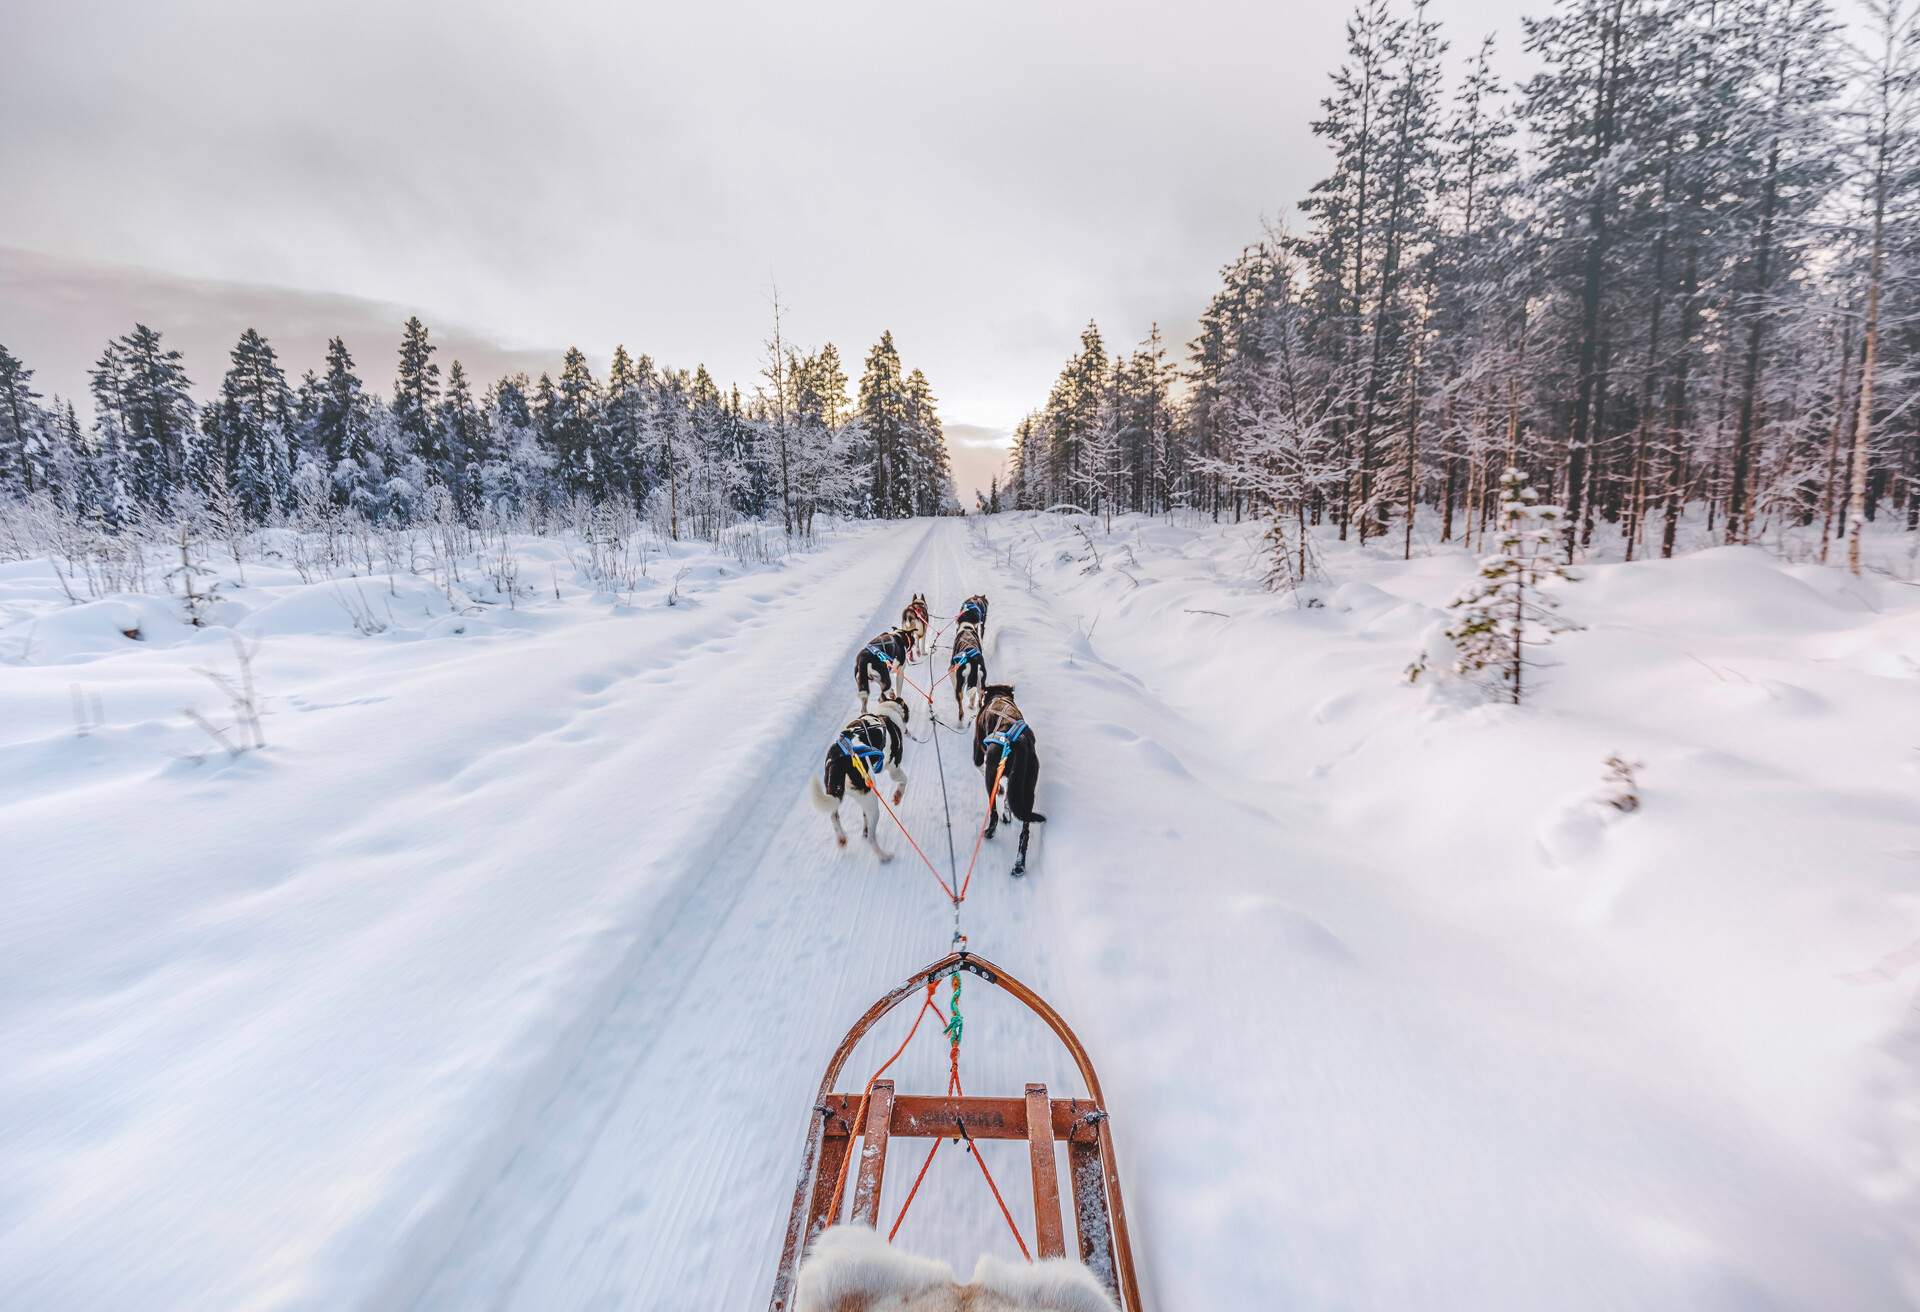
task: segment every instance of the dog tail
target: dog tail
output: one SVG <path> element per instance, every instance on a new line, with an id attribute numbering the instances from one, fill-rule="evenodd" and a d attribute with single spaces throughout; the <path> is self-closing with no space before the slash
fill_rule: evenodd
<path id="1" fill-rule="evenodd" d="M 877 707 L 877 713 L 891 720 L 897 725 L 902 725 L 906 724 L 904 703 L 883 696 L 879 701 Z"/>
<path id="2" fill-rule="evenodd" d="M 830 814 L 837 809 L 838 803 L 827 793 L 819 776 L 816 775 L 809 780 L 809 797 L 815 808 L 824 814 Z"/>

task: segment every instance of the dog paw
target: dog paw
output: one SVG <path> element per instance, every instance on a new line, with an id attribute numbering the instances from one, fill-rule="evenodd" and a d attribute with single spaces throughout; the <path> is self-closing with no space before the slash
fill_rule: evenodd
<path id="1" fill-rule="evenodd" d="M 895 789 L 892 798 L 892 804 L 897 806 L 901 803 L 904 793 L 904 786 L 900 786 Z"/>
<path id="2" fill-rule="evenodd" d="M 846 846 L 848 841 L 846 835 L 838 835 L 836 838 L 836 846 L 843 848 Z"/>
<path id="3" fill-rule="evenodd" d="M 894 858 L 894 854 L 890 852 L 882 850 L 876 850 L 876 856 L 881 864 L 886 864 L 891 862 Z"/>

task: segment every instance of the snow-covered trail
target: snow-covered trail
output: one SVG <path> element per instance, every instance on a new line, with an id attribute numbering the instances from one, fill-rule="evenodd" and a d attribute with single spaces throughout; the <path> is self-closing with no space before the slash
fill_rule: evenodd
<path id="1" fill-rule="evenodd" d="M 1148 1300 L 1153 1307 L 1899 1307 L 1900 1237 L 1836 1169 L 1769 1135 L 1682 1040 L 1603 984 L 1547 979 L 1469 921 L 1444 921 L 1348 856 L 1298 796 L 1255 786 L 1220 750 L 1224 729 L 1172 708 L 1180 657 L 1129 671 L 1102 655 L 1096 626 L 998 567 L 959 522 L 940 522 L 908 556 L 877 620 L 926 590 L 938 625 L 971 590 L 991 593 L 990 672 L 1017 683 L 1045 759 L 1030 877 L 1009 880 L 1010 834 L 987 846 L 963 915 L 973 948 L 1039 987 L 1082 1034 L 1106 1083 Z M 837 852 L 800 789 L 850 707 L 849 652 L 793 653 L 795 676 L 821 679 L 820 697 L 781 786 L 736 799 L 709 868 L 428 1284 L 421 1308 L 755 1308 L 766 1298 L 818 1070 L 845 1027 L 875 995 L 948 949 L 950 909 L 911 851 L 882 869 L 857 846 Z M 1038 1025 L 979 986 L 967 990 L 963 1069 L 969 1093 L 1017 1093 L 1028 1079 L 1078 1094 L 1068 1062 Z M 967 1270 L 978 1252 L 1012 1247 L 969 1162 L 943 1151 L 901 1240 Z M 944 764 L 963 866 L 983 800 L 961 736 L 911 747 L 905 821 L 944 867 L 939 767 Z M 904 1090 L 941 1087 L 945 1046 L 924 1032 L 893 1075 Z M 1023 1224 L 1029 1207 L 1015 1144 L 989 1158 Z M 903 1010 L 848 1065 L 855 1086 L 903 1033 Z M 919 1159 L 898 1152 L 881 1215 L 893 1215 Z"/>
<path id="2" fill-rule="evenodd" d="M 883 842 L 897 857 L 882 867 L 856 841 L 842 852 L 802 791 L 828 741 L 854 708 L 848 651 L 794 653 L 795 676 L 823 681 L 822 695 L 777 788 L 738 799 L 725 822 L 726 840 L 686 902 L 509 1169 L 481 1204 L 421 1304 L 422 1308 L 747 1307 L 766 1297 L 819 1070 L 846 1027 L 877 994 L 950 949 L 952 909 L 932 875 L 883 814 Z M 984 847 L 962 920 L 976 947 L 1044 990 L 1051 987 L 1050 952 L 1062 929 L 1043 902 L 1044 835 L 1035 839 L 1032 880 L 1009 879 L 1013 840 L 1004 832 Z M 985 806 L 966 736 L 954 731 L 950 687 L 935 694 L 947 729 L 934 730 L 918 697 L 905 764 L 911 782 L 899 814 L 944 874 L 949 860 L 939 772 L 944 768 L 963 873 Z M 980 988 L 963 995 L 968 1028 L 962 1067 L 971 1092 L 1017 1091 L 1040 1078 L 1065 1097 L 1081 1093 L 1070 1064 L 1037 1023 Z M 967 1264 L 986 1246 L 1013 1247 L 969 1163 L 955 1155 L 936 1165 L 908 1227 L 917 1246 Z M 908 554 L 892 592 L 875 598 L 875 627 L 896 616 L 915 590 L 928 593 L 937 630 L 970 592 L 989 587 L 957 521 L 935 523 L 924 545 Z M 929 1029 L 894 1072 L 902 1088 L 944 1086 L 945 1047 Z M 988 1159 L 1019 1190 L 1017 1144 Z M 904 1011 L 875 1038 L 890 1050 L 912 1013 Z M 908 1181 L 896 1170 L 882 1210 L 895 1209 Z M 848 1069 L 865 1072 L 877 1061 L 863 1048 Z M 925 663 L 911 673 L 925 687 Z"/>

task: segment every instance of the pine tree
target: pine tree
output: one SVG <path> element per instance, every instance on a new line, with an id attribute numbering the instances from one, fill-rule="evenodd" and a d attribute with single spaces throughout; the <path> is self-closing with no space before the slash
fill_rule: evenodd
<path id="1" fill-rule="evenodd" d="M 211 444 L 208 473 L 200 482 L 200 491 L 210 495 L 217 481 L 226 486 L 239 511 L 256 524 L 290 503 L 293 465 L 293 397 L 271 346 L 256 330 L 246 329 L 230 355 L 231 366 L 223 380 L 219 399 L 205 411 L 203 431 Z"/>
<path id="2" fill-rule="evenodd" d="M 391 407 L 402 451 L 420 456 L 430 482 L 450 486 L 454 480 L 453 461 L 444 444 L 442 430 L 434 421 L 439 398 L 439 366 L 430 359 L 436 348 L 430 343 L 428 330 L 417 316 L 410 316 L 404 325 Z"/>
<path id="3" fill-rule="evenodd" d="M 813 355 L 791 357 L 785 373 L 793 393 L 790 409 L 790 474 L 796 524 L 802 536 L 810 536 L 818 512 L 851 512 L 869 481 L 869 471 L 860 465 L 852 450 L 848 381 L 837 350 L 830 342 Z"/>
<path id="4" fill-rule="evenodd" d="M 456 512 L 470 523 L 481 500 L 483 485 L 483 470 L 493 458 L 485 419 L 474 399 L 462 362 L 454 360 L 449 367 L 446 392 L 434 418 L 438 446 L 443 453 Z"/>
<path id="5" fill-rule="evenodd" d="M 531 385 L 524 373 L 504 378 L 495 385 L 487 410 L 488 447 L 491 457 L 480 470 L 485 504 L 498 512 L 537 515 L 546 500 L 546 488 L 551 468 L 551 457 L 541 438 L 528 395 Z"/>
<path id="6" fill-rule="evenodd" d="M 195 409 L 179 351 L 165 349 L 159 333 L 138 323 L 132 332 L 111 343 L 93 370 L 93 387 L 103 449 L 112 465 L 111 482 L 102 487 L 102 495 L 113 504 L 108 512 L 116 522 L 133 508 L 166 513 L 186 478 L 195 450 Z"/>
<path id="7" fill-rule="evenodd" d="M 911 514 L 911 491 L 905 474 L 911 423 L 901 360 L 889 330 L 869 353 L 859 386 L 858 407 L 863 439 L 868 454 L 871 481 L 867 501 L 867 512 L 879 518 L 900 518 Z"/>
<path id="8" fill-rule="evenodd" d="M 1823 0 L 1747 0 L 1739 21 L 1752 38 L 1739 47 L 1747 65 L 1746 81 L 1758 91 L 1736 123 L 1729 149 L 1737 179 L 1732 194 L 1749 201 L 1734 212 L 1733 236 L 1747 248 L 1737 260 L 1734 316 L 1744 324 L 1737 423 L 1733 442 L 1725 534 L 1729 542 L 1747 541 L 1752 531 L 1758 482 L 1754 447 L 1763 423 L 1761 385 L 1769 338 L 1782 313 L 1778 290 L 1804 258 L 1814 208 L 1827 195 L 1834 178 L 1828 117 L 1836 85 L 1834 23 Z"/>
<path id="9" fill-rule="evenodd" d="M 336 504 L 371 507 L 384 476 L 375 449 L 371 407 L 342 338 L 334 337 L 328 343 L 325 372 L 319 383 L 311 431 L 303 443 L 323 464 Z"/>
<path id="10" fill-rule="evenodd" d="M 1869 216 L 1863 341 L 1845 517 L 1849 572 L 1861 574 L 1863 529 L 1872 512 L 1871 471 L 1883 299 L 1885 294 L 1889 218 L 1906 219 L 1915 183 L 1913 166 L 1917 155 L 1916 112 L 1920 110 L 1920 68 L 1916 68 L 1916 49 L 1920 47 L 1920 13 L 1909 9 L 1904 0 L 1871 0 L 1876 45 L 1861 109 L 1865 127 L 1859 146 L 1865 161 L 1860 184 Z"/>
<path id="11" fill-rule="evenodd" d="M 1080 336 L 1080 349 L 1065 368 L 1049 396 L 1043 415 L 1048 437 L 1045 472 L 1046 496 L 1051 504 L 1068 500 L 1086 479 L 1084 445 L 1103 421 L 1103 411 L 1109 403 L 1110 364 L 1098 326 L 1090 321 Z"/>
<path id="12" fill-rule="evenodd" d="M 29 443 L 40 422 L 37 406 L 40 394 L 31 388 L 32 371 L 0 344 L 0 491 L 16 489 L 29 495 L 36 491 L 33 467 L 28 457 Z"/>
<path id="13" fill-rule="evenodd" d="M 908 468 L 910 513 L 929 516 L 944 513 L 957 503 L 943 430 L 930 384 L 921 370 L 915 368 L 908 375 L 904 389 L 908 422 Z"/>
<path id="14" fill-rule="evenodd" d="M 643 361 L 644 369 L 635 363 L 624 346 L 616 346 L 607 382 L 603 412 L 604 435 L 601 442 L 610 470 L 609 481 L 617 484 L 636 507 L 644 505 L 650 485 L 648 474 L 647 439 L 651 361 Z"/>
<path id="15" fill-rule="evenodd" d="M 1555 555 L 1559 508 L 1542 503 L 1519 469 L 1507 469 L 1502 476 L 1501 530 L 1495 551 L 1481 559 L 1478 580 L 1450 604 L 1462 613 L 1446 633 L 1456 648 L 1455 672 L 1468 676 L 1490 673 L 1505 689 L 1514 705 L 1522 704 L 1525 671 L 1531 666 L 1527 651 L 1548 641 L 1553 634 L 1575 628 L 1556 614 L 1557 601 L 1541 587 L 1546 580 L 1569 577 Z"/>

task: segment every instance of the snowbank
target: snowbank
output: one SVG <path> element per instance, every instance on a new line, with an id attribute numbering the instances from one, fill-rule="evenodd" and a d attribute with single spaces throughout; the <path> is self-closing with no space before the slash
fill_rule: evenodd
<path id="1" fill-rule="evenodd" d="M 1256 527 L 1127 518 L 1113 526 L 1006 514 L 976 527 L 976 546 L 1028 595 L 1024 607 L 996 596 L 994 613 L 1036 628 L 1055 615 L 1075 633 L 1038 644 L 1048 683 L 1136 685 L 1189 723 L 1185 737 L 1150 717 L 1104 724 L 1080 691 L 1054 702 L 1048 742 L 1098 816 L 1049 825 L 1050 860 L 1121 861 L 1177 896 L 1104 880 L 1072 902 L 1102 927 L 1071 940 L 1085 975 L 1124 985 L 1123 960 L 1186 983 L 1173 997 L 1131 993 L 1121 1097 L 1168 1117 L 1196 1085 L 1204 1104 L 1181 1123 L 1282 1124 L 1272 1153 L 1222 1141 L 1196 1154 L 1219 1172 L 1204 1183 L 1157 1145 L 1136 1180 L 1155 1201 L 1155 1276 L 1180 1306 L 1238 1305 L 1248 1285 L 1186 1274 L 1245 1247 L 1277 1304 L 1338 1305 L 1915 1306 L 1920 1297 L 1920 1151 L 1914 986 L 1920 982 L 1919 588 L 1722 547 L 1667 561 L 1585 563 L 1558 592 L 1562 614 L 1585 627 L 1543 649 L 1526 706 L 1503 706 L 1445 674 L 1410 687 L 1404 673 L 1474 570 L 1471 556 L 1430 542 L 1416 554 L 1322 541 L 1324 574 L 1296 597 L 1260 589 Z M 1262 846 L 1223 846 L 1190 797 L 1216 793 L 1276 826 Z M 1170 839 L 1104 843 L 1081 827 L 1130 823 L 1102 793 L 1139 797 L 1142 785 Z M 1423 996 L 1386 1012 L 1407 1035 L 1381 1044 L 1373 993 L 1394 982 Z M 1132 1036 L 1185 1034 L 1176 1011 L 1198 1005 L 1202 1021 L 1171 1047 Z M 1622 810 L 1608 757 L 1630 769 L 1637 800 Z M 1356 1050 L 1414 1065 L 1353 1067 L 1339 1055 Z M 1583 1290 L 1553 1293 L 1553 1270 L 1582 1272 Z M 1418 1012 L 1449 1038 L 1418 1033 Z"/>
<path id="2" fill-rule="evenodd" d="M 215 625 L 189 627 L 178 596 L 116 596 L 69 607 L 43 565 L 0 574 L 0 852 L 0 1043 L 0 1302 L 34 1309 L 395 1306 L 424 1279 L 415 1255 L 436 1253 L 506 1158 L 698 868 L 685 860 L 734 788 L 778 762 L 793 711 L 777 704 L 788 651 L 843 645 L 900 566 L 892 530 L 853 533 L 781 567 L 748 569 L 701 546 L 674 546 L 628 603 L 581 579 L 559 551 L 508 606 L 413 574 L 308 581 L 270 560 L 220 568 Z M 249 645 L 268 747 L 234 758 L 182 713 L 190 706 L 218 727 L 232 719 L 226 696 L 205 671 L 237 683 L 236 638 Z M 716 735 L 715 706 L 756 707 Z M 531 563 L 548 547 L 532 539 L 515 547 Z"/>

